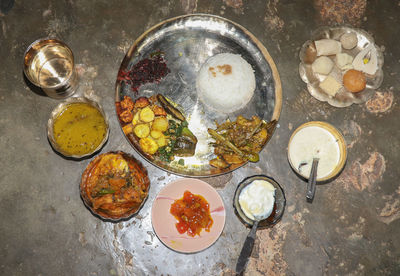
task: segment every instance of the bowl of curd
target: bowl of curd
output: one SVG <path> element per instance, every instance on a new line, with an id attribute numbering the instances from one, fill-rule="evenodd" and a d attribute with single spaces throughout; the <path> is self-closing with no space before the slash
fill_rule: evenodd
<path id="1" fill-rule="evenodd" d="M 317 182 L 326 182 L 333 179 L 335 177 L 341 172 L 345 165 L 347 157 L 346 143 L 340 131 L 328 123 L 320 121 L 311 121 L 301 125 L 294 131 L 289 140 L 288 151 L 288 159 L 291 166 L 296 173 L 304 179 L 308 179 L 310 175 L 313 159 L 317 158 L 319 159 L 317 171 Z"/>
<path id="2" fill-rule="evenodd" d="M 245 178 L 242 182 L 240 182 L 235 192 L 233 204 L 236 213 L 242 222 L 248 226 L 252 226 L 254 222 L 257 218 L 264 217 L 258 224 L 259 228 L 267 227 L 275 224 L 281 219 L 286 205 L 286 200 L 284 192 L 280 185 L 272 178 L 264 175 L 256 175 Z"/>

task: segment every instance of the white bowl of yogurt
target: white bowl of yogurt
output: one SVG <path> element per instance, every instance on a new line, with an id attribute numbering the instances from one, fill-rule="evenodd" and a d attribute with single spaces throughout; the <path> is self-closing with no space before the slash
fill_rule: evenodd
<path id="1" fill-rule="evenodd" d="M 290 138 L 288 148 L 288 159 L 291 166 L 295 172 L 303 178 L 308 179 L 310 175 L 312 164 L 314 158 L 319 158 L 319 161 L 317 171 L 317 182 L 326 182 L 337 176 L 342 170 L 346 162 L 347 156 L 346 143 L 341 133 L 334 127 L 326 122 L 316 121 L 312 121 L 301 125 L 294 131 Z"/>

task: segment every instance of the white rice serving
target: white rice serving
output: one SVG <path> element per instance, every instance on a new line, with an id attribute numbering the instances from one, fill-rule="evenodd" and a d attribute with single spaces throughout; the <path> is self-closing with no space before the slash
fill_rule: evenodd
<path id="1" fill-rule="evenodd" d="M 230 113 L 238 110 L 246 106 L 253 96 L 256 85 L 255 76 L 251 65 L 238 54 L 224 53 L 210 57 L 202 66 L 196 80 L 196 86 L 199 98 L 203 103 L 220 112 L 225 113 Z"/>

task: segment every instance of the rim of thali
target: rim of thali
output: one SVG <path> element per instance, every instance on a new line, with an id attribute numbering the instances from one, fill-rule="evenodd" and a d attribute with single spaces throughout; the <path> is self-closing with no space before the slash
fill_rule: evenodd
<path id="1" fill-rule="evenodd" d="M 275 102 L 271 120 L 279 121 L 282 108 L 282 86 L 278 70 L 274 61 L 265 46 L 249 31 L 241 25 L 235 22 L 220 16 L 201 13 L 197 13 L 195 14 L 191 14 L 178 16 L 164 20 L 146 30 L 137 38 L 127 52 L 122 61 L 118 71 L 117 76 L 120 70 L 126 67 L 137 47 L 150 33 L 155 31 L 165 25 L 172 22 L 184 19 L 197 17 L 202 18 L 213 18 L 233 25 L 247 35 L 256 46 L 270 67 L 273 81 L 274 83 L 274 100 Z M 172 170 L 172 168 L 166 168 L 150 160 L 140 151 L 133 145 L 128 136 L 124 134 L 125 137 L 138 154 L 144 159 L 153 165 L 165 171 L 186 177 L 194 177 L 201 178 L 219 176 L 233 171 L 243 166 L 249 162 L 247 161 L 240 165 L 233 168 L 232 170 L 222 171 L 212 174 L 186 174 L 181 171 L 176 170 Z M 115 88 L 115 102 L 118 102 L 121 88 L 121 82 L 117 77 Z M 275 127 L 261 150 L 262 151 L 272 137 L 275 131 Z M 117 111 L 115 108 L 115 113 L 118 117 Z M 122 129 L 120 122 L 119 122 L 121 129 Z"/>

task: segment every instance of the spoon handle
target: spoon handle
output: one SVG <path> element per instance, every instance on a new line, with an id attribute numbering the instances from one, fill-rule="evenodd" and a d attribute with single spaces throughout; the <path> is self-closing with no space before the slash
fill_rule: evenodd
<path id="1" fill-rule="evenodd" d="M 243 246 L 237 262 L 236 268 L 236 272 L 239 276 L 243 272 L 250 256 L 254 245 L 254 243 L 256 236 L 256 232 L 258 225 L 259 221 L 257 220 L 258 221 L 254 221 L 253 225 L 247 237 Z"/>
<path id="2" fill-rule="evenodd" d="M 313 199 L 315 194 L 316 186 L 317 169 L 319 160 L 318 158 L 314 158 L 313 161 L 310 176 L 308 181 L 306 198 L 310 203 Z"/>

